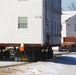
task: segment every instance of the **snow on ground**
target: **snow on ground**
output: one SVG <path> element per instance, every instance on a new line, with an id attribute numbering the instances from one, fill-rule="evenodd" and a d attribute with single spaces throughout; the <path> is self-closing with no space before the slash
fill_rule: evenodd
<path id="1" fill-rule="evenodd" d="M 71 54 L 67 55 L 57 56 L 56 59 L 52 60 L 52 59 L 45 61 L 41 61 L 33 63 L 27 64 L 21 66 L 17 66 L 5 68 L 0 68 L 0 75 L 76 75 L 76 61 L 75 63 L 76 59 L 76 52 L 75 54 Z"/>
<path id="2" fill-rule="evenodd" d="M 62 55 L 62 58 L 73 61 L 74 62 L 76 62 L 76 52 L 73 52 L 73 53 L 66 55 Z"/>

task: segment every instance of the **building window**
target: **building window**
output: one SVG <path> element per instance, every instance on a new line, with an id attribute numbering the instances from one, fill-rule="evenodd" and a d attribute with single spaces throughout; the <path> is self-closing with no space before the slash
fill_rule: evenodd
<path id="1" fill-rule="evenodd" d="M 67 25 L 70 26 L 70 24 Z"/>
<path id="2" fill-rule="evenodd" d="M 19 30 L 21 28 L 27 28 L 27 23 L 28 25 L 27 21 L 27 17 L 18 17 L 18 26 Z"/>

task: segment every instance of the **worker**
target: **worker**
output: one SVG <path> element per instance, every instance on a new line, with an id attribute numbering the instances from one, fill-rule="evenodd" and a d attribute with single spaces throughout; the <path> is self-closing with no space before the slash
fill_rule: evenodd
<path id="1" fill-rule="evenodd" d="M 15 55 L 15 61 L 21 61 L 21 56 L 19 47 L 17 50 L 16 48 Z"/>

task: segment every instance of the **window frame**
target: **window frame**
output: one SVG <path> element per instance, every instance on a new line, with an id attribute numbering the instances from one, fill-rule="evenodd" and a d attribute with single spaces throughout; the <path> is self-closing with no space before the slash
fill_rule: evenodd
<path id="1" fill-rule="evenodd" d="M 18 29 L 27 29 L 28 27 L 28 17 L 18 17 Z"/>

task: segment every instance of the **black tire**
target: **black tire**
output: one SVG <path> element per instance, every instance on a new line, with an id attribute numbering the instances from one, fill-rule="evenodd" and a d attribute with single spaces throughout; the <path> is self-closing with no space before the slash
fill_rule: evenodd
<path id="1" fill-rule="evenodd" d="M 48 58 L 50 58 L 48 59 L 53 58 L 53 50 L 52 49 L 48 49 Z"/>
<path id="2" fill-rule="evenodd" d="M 3 52 L 1 50 L 0 55 L 0 59 L 3 59 Z"/>
<path id="3" fill-rule="evenodd" d="M 5 59 L 6 58 L 10 58 L 10 52 L 9 51 L 5 51 L 4 54 Z"/>

